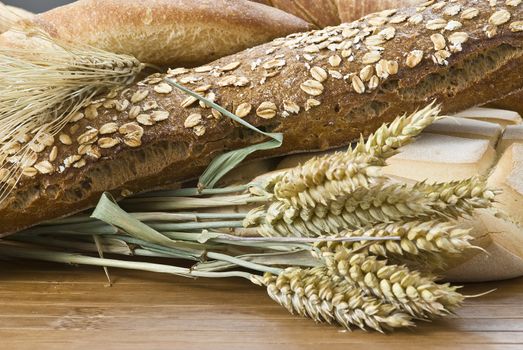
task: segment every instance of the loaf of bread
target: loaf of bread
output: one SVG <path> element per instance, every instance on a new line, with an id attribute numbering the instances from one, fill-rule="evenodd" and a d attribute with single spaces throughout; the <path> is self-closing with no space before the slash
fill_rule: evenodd
<path id="1" fill-rule="evenodd" d="M 313 27 L 303 20 L 280 10 L 245 0 L 165 0 L 143 1 L 121 0 L 80 0 L 38 15 L 34 19 L 35 23 L 57 38 L 89 45 L 112 52 L 132 55 L 143 62 L 167 67 L 188 66 L 196 66 L 288 34 L 310 30 Z M 20 44 L 20 34 L 15 32 L 6 32 L 1 41 Z M 36 38 L 29 38 L 28 46 Z"/>
<path id="2" fill-rule="evenodd" d="M 503 154 L 507 148 L 514 144 L 523 144 L 523 123 L 518 125 L 513 125 L 507 126 L 504 132 L 497 148 L 499 155 Z"/>
<path id="3" fill-rule="evenodd" d="M 523 92 L 517 92 L 510 95 L 500 100 L 495 101 L 488 105 L 489 107 L 503 109 L 508 109 L 517 112 L 521 115 L 523 115 Z"/>
<path id="4" fill-rule="evenodd" d="M 408 7 L 417 4 L 427 3 L 431 4 L 431 2 L 415 0 L 325 0 L 321 1 L 315 0 L 252 0 L 254 1 L 278 8 L 302 18 L 315 25 L 321 28 L 329 26 L 337 25 L 344 22 L 350 22 L 371 13 L 401 7 Z"/>
<path id="5" fill-rule="evenodd" d="M 352 23 L 317 31 L 291 35 L 193 69 L 174 68 L 165 75 L 155 75 L 122 91 L 115 91 L 86 107 L 60 135 L 43 137 L 37 156 L 30 159 L 6 159 L 24 165 L 24 174 L 14 191 L 0 205 L 0 232 L 4 235 L 52 218 L 64 216 L 93 206 L 103 191 L 109 191 L 119 198 L 123 195 L 159 188 L 198 176 L 215 156 L 224 152 L 260 142 L 262 137 L 232 122 L 215 111 L 203 107 L 193 98 L 170 86 L 162 79 L 169 77 L 211 99 L 259 128 L 284 134 L 284 145 L 276 150 L 258 153 L 257 158 L 303 151 L 340 147 L 400 115 L 437 100 L 446 112 L 454 112 L 498 98 L 523 87 L 523 77 L 519 72 L 523 59 L 522 6 L 500 2 L 495 6 L 473 0 L 460 0 L 441 6 L 430 6 L 422 10 L 410 8 L 373 15 Z M 460 10 L 450 16 L 447 6 L 458 6 Z"/>

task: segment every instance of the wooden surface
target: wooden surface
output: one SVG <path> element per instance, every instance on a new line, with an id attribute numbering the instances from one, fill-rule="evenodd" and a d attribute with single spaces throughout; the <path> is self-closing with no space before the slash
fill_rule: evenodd
<path id="1" fill-rule="evenodd" d="M 241 279 L 213 280 L 190 280 L 179 277 L 112 269 L 111 274 L 115 283 L 112 287 L 107 287 L 102 269 L 36 263 L 0 262 L 1 275 L 0 294 L 0 349 L 101 349 L 217 349 L 345 349 L 349 350 L 358 349 L 523 349 L 523 279 L 467 286 L 464 293 L 474 294 L 497 288 L 496 292 L 479 298 L 469 299 L 455 318 L 420 324 L 415 328 L 384 335 L 359 331 L 347 332 L 333 326 L 316 324 L 310 320 L 292 316 L 270 300 L 263 289 Z"/>

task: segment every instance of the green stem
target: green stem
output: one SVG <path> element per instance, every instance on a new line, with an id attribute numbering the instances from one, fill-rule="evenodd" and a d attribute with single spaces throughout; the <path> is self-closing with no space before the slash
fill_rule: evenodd
<path id="1" fill-rule="evenodd" d="M 198 197 L 208 195 L 225 194 L 241 192 L 246 191 L 251 186 L 248 184 L 244 185 L 234 186 L 212 189 L 204 189 L 200 190 L 197 188 L 184 188 L 175 190 L 151 192 L 135 196 L 132 198 L 139 198 L 162 197 Z"/>
<path id="2" fill-rule="evenodd" d="M 176 222 L 190 221 L 209 220 L 219 219 L 226 220 L 242 220 L 246 217 L 247 213 L 174 213 L 152 212 L 135 212 L 133 213 L 129 213 L 132 217 L 143 222 L 159 221 Z M 62 219 L 50 221 L 42 224 L 39 226 L 52 227 L 57 227 L 62 225 L 83 224 L 87 224 L 100 223 L 100 221 L 87 216 L 79 215 Z"/>
<path id="3" fill-rule="evenodd" d="M 241 195 L 206 198 L 178 197 L 160 197 L 127 199 L 121 203 L 122 206 L 128 208 L 145 208 L 149 211 L 156 210 L 180 210 L 195 209 L 219 207 L 236 206 L 246 205 L 256 203 L 265 203 L 269 199 L 265 197 L 255 197 L 248 194 Z"/>
<path id="4" fill-rule="evenodd" d="M 209 258 L 221 261 L 229 262 L 236 265 L 250 269 L 262 272 L 268 272 L 279 275 L 283 270 L 278 268 L 274 268 L 259 264 L 251 262 L 238 258 L 219 253 L 212 252 L 208 252 L 207 255 Z"/>
<path id="5" fill-rule="evenodd" d="M 207 222 L 185 223 L 180 223 L 176 224 L 168 223 L 148 223 L 148 226 L 158 231 L 167 231 L 190 230 L 197 230 L 199 231 L 207 229 L 230 228 L 242 228 L 243 226 L 242 221 L 218 221 L 214 222 Z"/>
<path id="6" fill-rule="evenodd" d="M 252 274 L 240 271 L 214 272 L 196 271 L 186 268 L 161 264 L 143 262 L 127 261 L 112 259 L 91 257 L 75 254 L 58 252 L 54 251 L 28 248 L 23 248 L 12 245 L 0 245 L 0 254 L 9 257 L 31 259 L 53 262 L 108 267 L 147 271 L 151 272 L 164 273 L 188 277 L 224 278 L 225 277 L 242 277 L 250 280 Z"/>

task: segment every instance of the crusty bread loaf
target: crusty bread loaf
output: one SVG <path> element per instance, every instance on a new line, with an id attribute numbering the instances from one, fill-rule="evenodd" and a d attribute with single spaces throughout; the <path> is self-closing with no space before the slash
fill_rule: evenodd
<path id="1" fill-rule="evenodd" d="M 446 281 L 465 282 L 476 282 L 493 281 L 514 278 L 523 276 L 523 227 L 518 226 L 504 219 L 495 217 L 492 213 L 486 211 L 482 211 L 474 216 L 474 228 L 473 233 L 477 238 L 472 241 L 472 244 L 482 249 L 469 249 L 465 254 L 450 261 L 444 275 Z"/>
<path id="2" fill-rule="evenodd" d="M 514 144 L 523 144 L 523 124 L 519 124 L 517 125 L 511 125 L 507 126 L 502 136 L 497 148 L 498 154 L 503 154 L 507 148 Z"/>
<path id="3" fill-rule="evenodd" d="M 161 0 L 143 1 L 121 0 L 81 0 L 35 16 L 35 22 L 56 37 L 90 45 L 113 52 L 133 55 L 141 61 L 161 66 L 196 66 L 288 34 L 313 29 L 310 25 L 301 19 L 277 9 L 244 0 Z M 7 32 L 2 40 L 20 42 L 19 34 Z"/>
<path id="4" fill-rule="evenodd" d="M 350 22 L 371 13 L 401 7 L 413 6 L 417 3 L 422 3 L 422 1 L 416 0 L 324 0 L 320 1 L 316 0 L 252 0 L 254 1 L 278 8 L 302 18 L 315 25 L 321 28 L 328 26 L 337 25 L 344 22 Z"/>
<path id="5" fill-rule="evenodd" d="M 506 149 L 489 178 L 489 185 L 494 188 L 502 189 L 503 191 L 499 196 L 499 207 L 508 214 L 512 221 L 523 227 L 523 144 L 519 143 L 515 143 Z"/>
<path id="6" fill-rule="evenodd" d="M 493 103 L 486 105 L 493 108 L 508 109 L 517 112 L 521 115 L 523 115 L 523 92 L 517 92 L 510 95 L 500 100 L 492 102 Z"/>
<path id="7" fill-rule="evenodd" d="M 207 96 L 251 123 L 267 131 L 281 131 L 284 135 L 284 144 L 279 149 L 257 154 L 261 157 L 300 151 L 339 147 L 393 119 L 398 115 L 425 105 L 434 99 L 441 103 L 446 112 L 453 112 L 498 98 L 523 86 L 523 78 L 518 70 L 523 62 L 523 32 L 514 24 L 522 20 L 523 6 L 512 6 L 501 3 L 494 7 L 474 0 L 459 0 L 462 11 L 454 16 L 445 15 L 444 9 L 403 9 L 384 17 L 377 15 L 356 22 L 309 33 L 295 34 L 216 61 L 206 66 L 188 70 L 174 69 L 166 75 Z M 210 161 L 220 153 L 259 142 L 260 136 L 199 105 L 195 100 L 164 83 L 160 74 L 122 91 L 113 93 L 85 108 L 59 138 L 46 138 L 46 146 L 36 159 L 26 160 L 24 175 L 14 192 L 0 204 L 0 232 L 6 234 L 48 219 L 70 214 L 94 205 L 103 191 L 109 191 L 116 196 L 153 189 L 198 176 Z M 448 49 L 435 50 L 433 41 L 447 41 Z M 460 18 L 462 12 L 468 14 L 465 19 Z"/>

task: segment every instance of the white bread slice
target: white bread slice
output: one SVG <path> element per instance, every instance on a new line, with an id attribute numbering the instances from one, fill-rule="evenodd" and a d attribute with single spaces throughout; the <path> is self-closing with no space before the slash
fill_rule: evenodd
<path id="1" fill-rule="evenodd" d="M 385 174 L 398 177 L 402 177 L 421 181 L 425 180 L 443 182 L 464 179 L 480 174 L 486 174 L 493 164 L 495 159 L 495 151 L 487 140 L 470 139 L 451 136 L 424 133 L 413 143 L 402 148 L 400 153 L 389 159 L 389 164 L 384 170 Z"/>
<path id="2" fill-rule="evenodd" d="M 500 109 L 487 108 L 483 107 L 474 107 L 461 112 L 454 115 L 456 117 L 464 118 L 473 119 L 490 122 L 497 123 L 503 127 L 505 127 L 508 125 L 512 125 L 521 124 L 523 121 L 519 113 L 512 111 Z"/>
<path id="3" fill-rule="evenodd" d="M 523 124 L 518 125 L 509 125 L 505 130 L 499 143 L 497 148 L 498 154 L 503 154 L 507 148 L 511 145 L 515 143 L 523 143 Z"/>
<path id="4" fill-rule="evenodd" d="M 511 217 L 509 218 L 523 227 L 523 144 L 513 144 L 505 151 L 496 166 L 493 172 L 488 179 L 488 184 L 493 188 L 498 188 L 504 190 L 498 197 L 498 206 Z"/>
<path id="5" fill-rule="evenodd" d="M 492 147 L 495 147 L 499 139 L 502 132 L 502 128 L 499 124 L 472 119 L 448 117 L 437 121 L 425 129 L 425 132 L 436 134 L 440 134 L 465 138 L 476 139 L 484 139 L 489 140 Z"/>
<path id="6" fill-rule="evenodd" d="M 449 281 L 466 282 L 476 282 L 489 281 L 513 278 L 523 275 L 523 228 L 503 219 L 497 218 L 489 211 L 485 210 L 481 210 L 473 217 L 474 227 L 473 235 L 477 237 L 473 242 L 474 245 L 483 249 L 483 251 L 478 249 L 465 251 L 463 256 L 453 260 L 449 268 L 445 273 L 445 279 Z"/>

